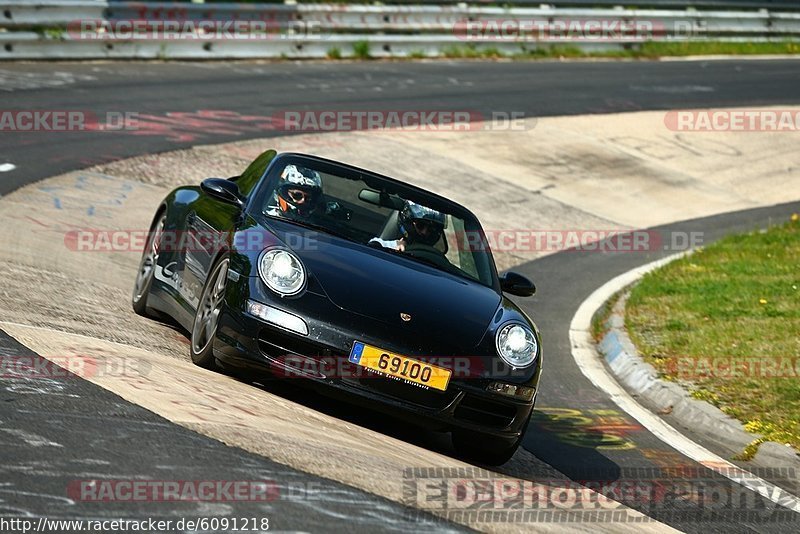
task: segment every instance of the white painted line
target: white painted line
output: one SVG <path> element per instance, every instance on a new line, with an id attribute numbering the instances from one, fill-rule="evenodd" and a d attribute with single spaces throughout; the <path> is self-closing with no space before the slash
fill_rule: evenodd
<path id="1" fill-rule="evenodd" d="M 570 340 L 573 357 L 584 375 L 597 387 L 609 395 L 616 404 L 658 438 L 681 453 L 711 470 L 749 489 L 774 503 L 796 512 L 800 514 L 800 498 L 728 461 L 691 440 L 637 402 L 615 379 L 603 365 L 603 358 L 597 353 L 594 340 L 591 334 L 591 321 L 594 314 L 615 293 L 639 279 L 645 274 L 683 256 L 686 253 L 680 253 L 639 267 L 614 278 L 593 292 L 587 299 L 582 302 L 570 324 Z"/>
<path id="2" fill-rule="evenodd" d="M 8 428 L 2 428 L 0 432 L 4 432 L 14 436 L 24 441 L 25 443 L 34 447 L 39 447 L 46 446 L 63 448 L 63 446 L 44 437 L 20 429 Z"/>
<path id="3" fill-rule="evenodd" d="M 17 168 L 16 167 L 15 165 L 10 163 L 2 163 L 4 164 L 0 164 L 0 172 L 9 172 Z"/>
<path id="4" fill-rule="evenodd" d="M 658 58 L 658 61 L 665 62 L 688 62 L 711 61 L 753 61 L 774 60 L 778 59 L 783 60 L 796 60 L 800 59 L 799 55 L 789 54 L 767 54 L 737 55 L 733 54 L 731 55 L 720 54 L 716 55 L 675 56 L 665 56 Z"/>

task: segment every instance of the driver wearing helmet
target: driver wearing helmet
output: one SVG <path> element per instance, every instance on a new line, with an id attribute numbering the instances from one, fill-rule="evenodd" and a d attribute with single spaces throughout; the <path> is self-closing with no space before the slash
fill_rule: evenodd
<path id="1" fill-rule="evenodd" d="M 280 176 L 280 181 L 272 197 L 265 210 L 266 215 L 278 216 L 307 218 L 314 214 L 321 202 L 323 190 L 321 175 L 315 170 L 290 164 L 285 167 Z"/>
<path id="2" fill-rule="evenodd" d="M 403 251 L 409 246 L 417 244 L 433 247 L 438 243 L 442 236 L 446 223 L 445 214 L 407 200 L 398 215 L 397 225 L 400 238 L 396 240 L 386 240 L 376 237 L 370 240 L 368 244 L 376 244 L 386 248 Z"/>

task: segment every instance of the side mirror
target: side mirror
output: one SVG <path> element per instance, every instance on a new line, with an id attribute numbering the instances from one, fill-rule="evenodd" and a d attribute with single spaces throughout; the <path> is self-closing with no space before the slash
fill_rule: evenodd
<path id="1" fill-rule="evenodd" d="M 207 194 L 220 201 L 240 207 L 244 207 L 244 199 L 240 193 L 237 185 L 233 182 L 229 180 L 220 178 L 207 178 L 201 184 L 201 189 Z"/>
<path id="2" fill-rule="evenodd" d="M 520 274 L 512 272 L 507 272 L 506 274 L 500 277 L 501 291 L 514 295 L 525 297 L 531 296 L 535 294 L 536 288 L 533 282 L 526 277 Z"/>

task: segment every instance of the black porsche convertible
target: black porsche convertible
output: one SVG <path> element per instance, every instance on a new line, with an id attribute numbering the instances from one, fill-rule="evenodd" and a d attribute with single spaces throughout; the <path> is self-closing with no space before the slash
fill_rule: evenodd
<path id="1" fill-rule="evenodd" d="M 456 203 L 403 182 L 345 164 L 309 155 L 266 151 L 238 177 L 205 179 L 199 186 L 178 187 L 165 198 L 156 211 L 136 279 L 132 300 L 134 310 L 142 316 L 169 316 L 191 333 L 191 358 L 198 366 L 288 378 L 371 409 L 382 410 L 435 430 L 452 432 L 454 446 L 461 455 L 486 464 L 504 464 L 517 450 L 532 414 L 542 367 L 541 339 L 534 322 L 503 293 L 528 297 L 536 291 L 532 282 L 516 273 L 499 276 L 484 232 L 474 214 Z"/>

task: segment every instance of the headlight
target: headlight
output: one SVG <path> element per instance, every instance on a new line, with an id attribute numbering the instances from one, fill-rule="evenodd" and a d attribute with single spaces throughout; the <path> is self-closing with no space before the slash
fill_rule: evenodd
<path id="1" fill-rule="evenodd" d="M 264 283 L 271 289 L 283 296 L 289 296 L 299 293 L 304 286 L 306 277 L 303 265 L 295 255 L 285 250 L 270 250 L 262 254 L 259 263 L 259 274 Z"/>
<path id="2" fill-rule="evenodd" d="M 498 353 L 504 361 L 513 367 L 518 368 L 522 368 L 530 366 L 536 359 L 538 352 L 538 344 L 535 336 L 530 329 L 518 323 L 511 323 L 500 328 L 496 336 L 496 347 Z"/>

